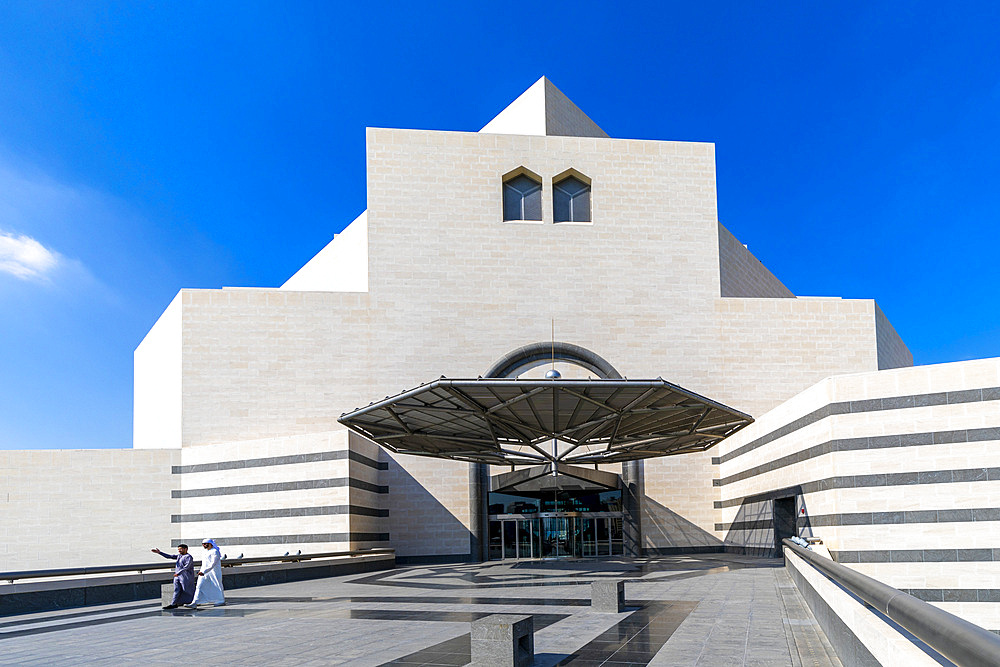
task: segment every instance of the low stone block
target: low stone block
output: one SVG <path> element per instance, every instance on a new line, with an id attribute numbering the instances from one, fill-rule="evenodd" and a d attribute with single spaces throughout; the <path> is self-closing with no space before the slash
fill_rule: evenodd
<path id="1" fill-rule="evenodd" d="M 532 664 L 534 660 L 533 631 L 533 618 L 529 615 L 495 614 L 472 622 L 471 634 L 471 656 L 473 665 L 487 667 L 526 667 Z"/>
<path id="2" fill-rule="evenodd" d="M 174 589 L 174 585 L 172 581 L 170 584 L 161 584 L 161 600 L 162 606 L 166 606 L 171 604 L 173 597 Z"/>
<path id="3" fill-rule="evenodd" d="M 620 613 L 624 611 L 625 607 L 625 584 L 624 580 L 600 580 L 592 582 L 592 610 L 601 613 Z"/>

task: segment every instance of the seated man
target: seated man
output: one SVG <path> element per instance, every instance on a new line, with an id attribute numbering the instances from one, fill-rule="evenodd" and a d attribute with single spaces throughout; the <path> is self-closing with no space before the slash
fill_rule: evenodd
<path id="1" fill-rule="evenodd" d="M 176 560 L 175 572 L 173 576 L 174 591 L 171 603 L 162 609 L 174 609 L 193 600 L 195 589 L 195 580 L 193 562 L 193 557 L 188 552 L 188 547 L 185 543 L 177 547 L 178 551 L 177 555 L 165 553 L 156 548 L 151 551 L 169 559 Z"/>

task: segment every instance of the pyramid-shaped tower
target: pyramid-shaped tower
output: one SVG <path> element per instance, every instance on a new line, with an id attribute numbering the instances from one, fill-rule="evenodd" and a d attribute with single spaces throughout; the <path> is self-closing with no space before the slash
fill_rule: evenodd
<path id="1" fill-rule="evenodd" d="M 548 136 L 608 137 L 608 135 L 548 79 L 543 76 L 479 131 L 485 133 Z"/>

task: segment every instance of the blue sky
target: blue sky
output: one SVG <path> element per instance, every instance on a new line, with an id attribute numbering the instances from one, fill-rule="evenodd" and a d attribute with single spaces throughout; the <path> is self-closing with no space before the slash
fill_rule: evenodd
<path id="1" fill-rule="evenodd" d="M 131 446 L 132 352 L 180 287 L 278 286 L 365 208 L 364 126 L 379 126 L 476 131 L 540 76 L 546 75 L 613 137 L 716 142 L 720 220 L 797 294 L 876 298 L 921 364 L 1000 355 L 998 239 L 1000 214 L 1000 8 L 994 3 L 777 3 L 761 9 L 751 3 L 560 3 L 510 6 L 482 3 L 183 3 L 11 2 L 0 4 L 0 449 Z"/>

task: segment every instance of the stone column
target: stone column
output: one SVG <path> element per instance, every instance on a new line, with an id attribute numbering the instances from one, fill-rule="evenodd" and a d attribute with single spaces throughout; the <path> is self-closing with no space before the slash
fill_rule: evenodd
<path id="1" fill-rule="evenodd" d="M 642 499 L 644 495 L 644 471 L 643 460 L 622 463 L 622 495 L 624 515 L 623 530 L 624 555 L 634 557 L 643 556 L 641 522 Z"/>
<path id="2" fill-rule="evenodd" d="M 470 561 L 475 562 L 483 562 L 489 557 L 486 552 L 487 546 L 488 510 L 489 470 L 486 464 L 471 463 L 469 467 L 470 523 Z"/>

